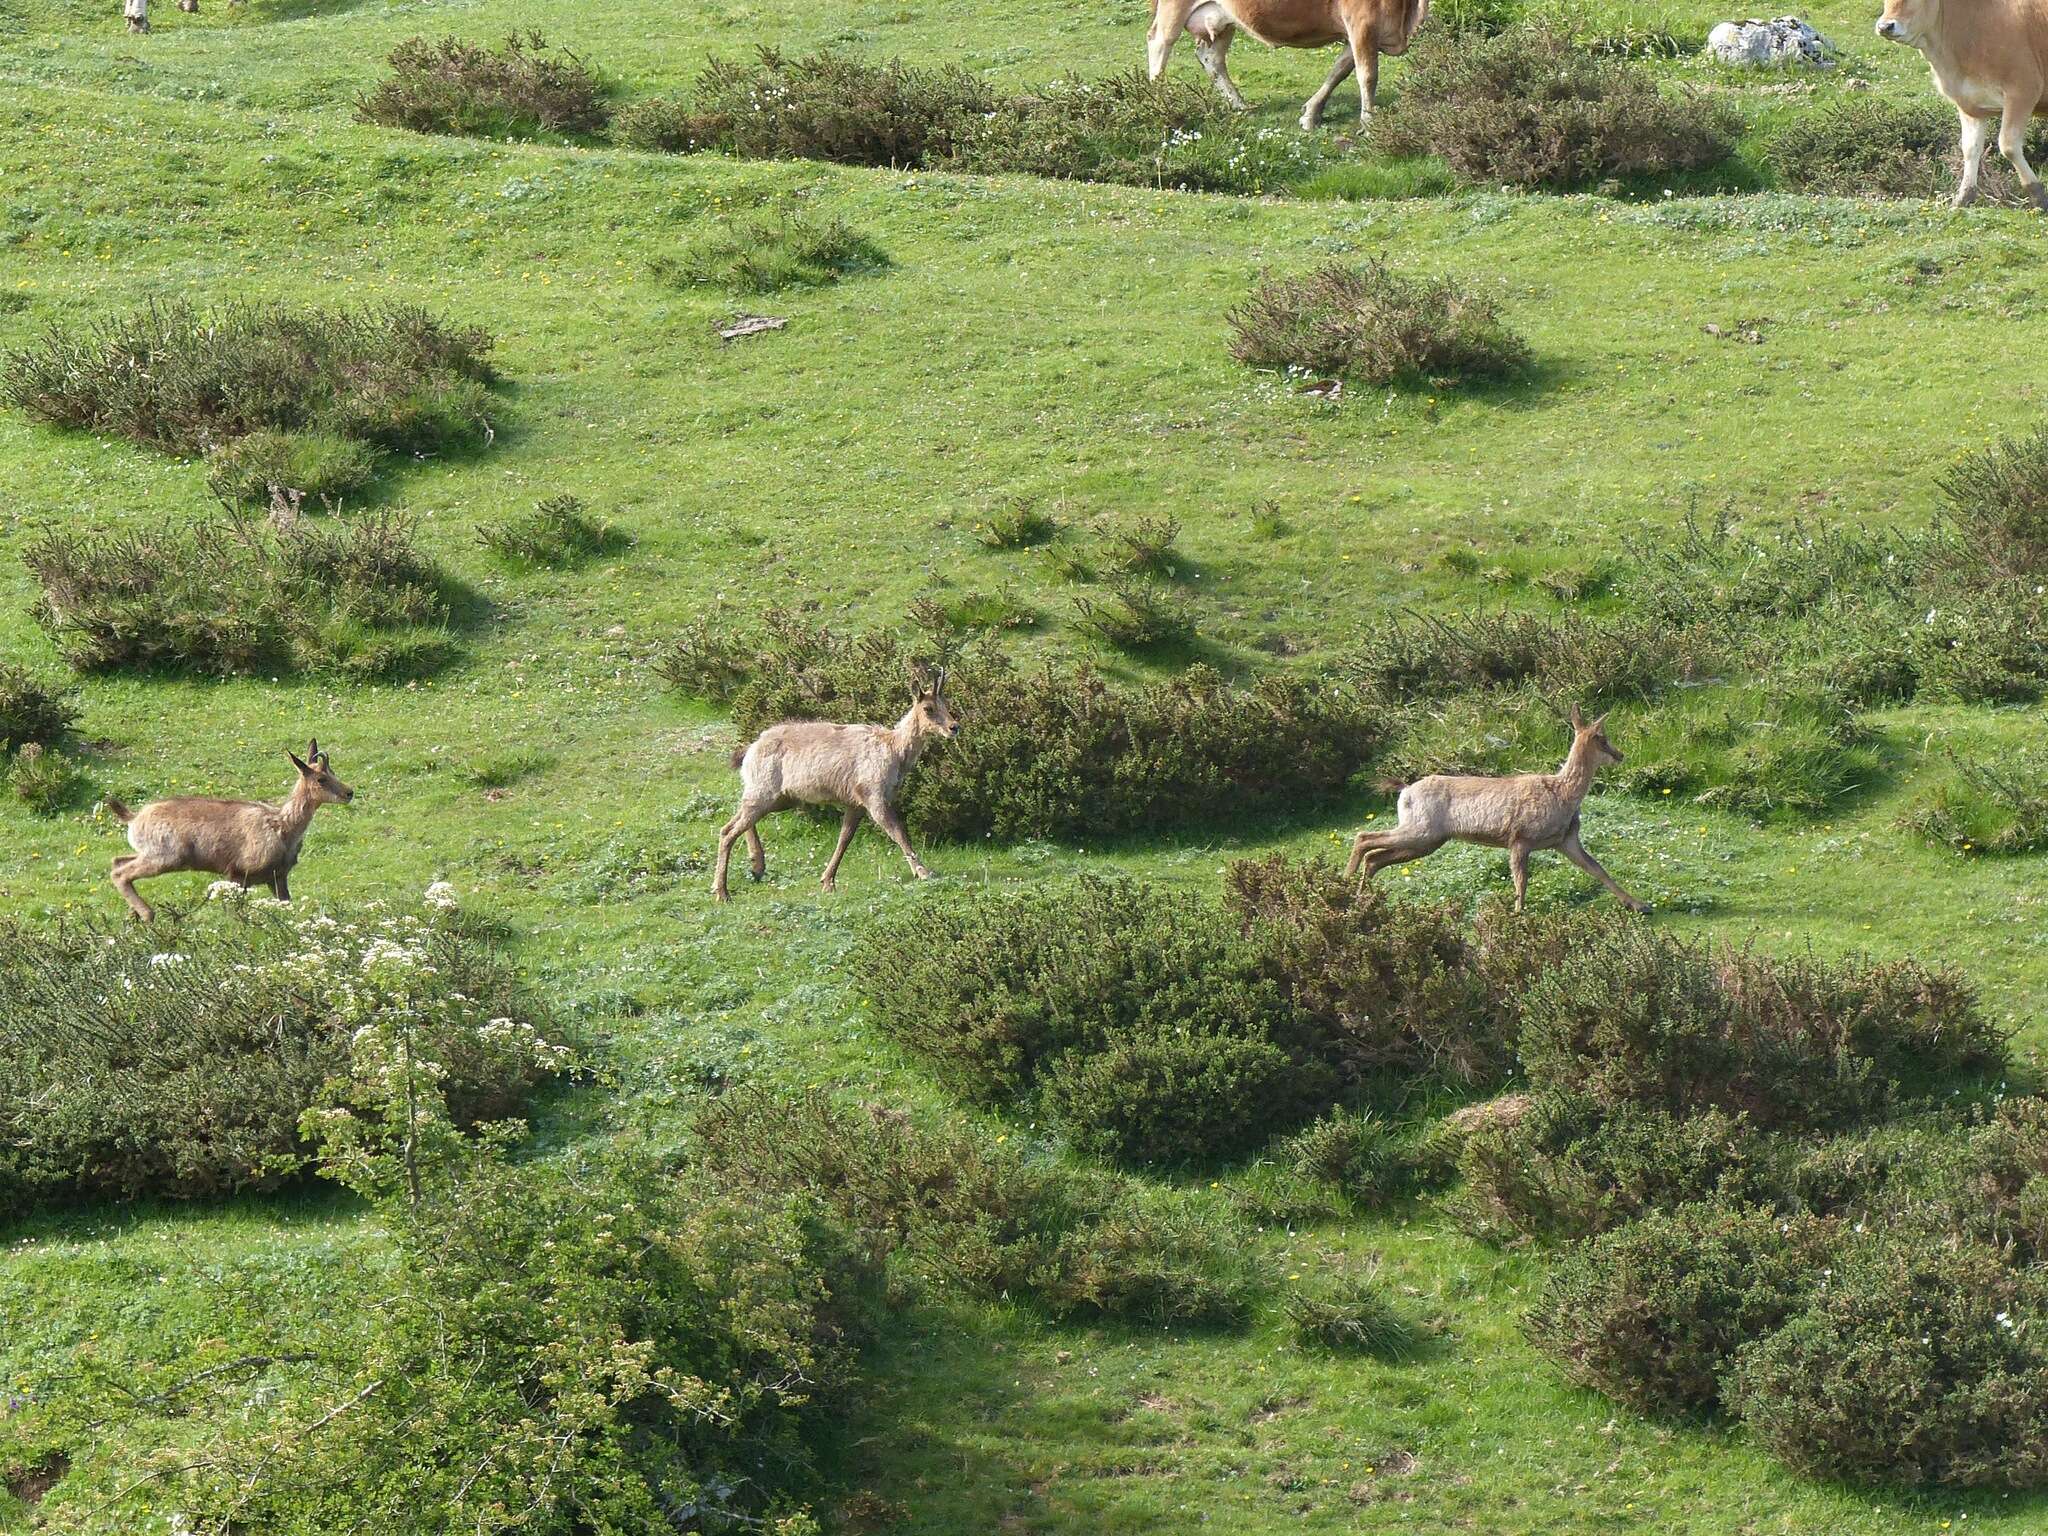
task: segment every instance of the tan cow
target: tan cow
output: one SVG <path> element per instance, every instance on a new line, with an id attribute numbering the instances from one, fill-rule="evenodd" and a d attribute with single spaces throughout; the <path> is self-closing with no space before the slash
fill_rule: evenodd
<path id="1" fill-rule="evenodd" d="M 1316 128 L 1333 90 L 1363 61 L 1360 121 L 1368 119 L 1374 107 L 1380 55 L 1401 56 L 1428 13 L 1430 0 L 1153 0 L 1153 17 L 1148 36 L 1148 69 L 1155 81 L 1164 73 L 1172 48 L 1184 30 L 1193 37 L 1200 62 L 1223 95 L 1239 110 L 1247 105 L 1227 73 L 1227 51 L 1239 28 L 1272 47 L 1314 48 L 1340 43 L 1344 47 L 1326 80 L 1305 105 L 1300 123 L 1305 132 Z"/>
<path id="2" fill-rule="evenodd" d="M 1957 108 L 1961 120 L 1963 172 L 1953 203 L 1958 208 L 1974 202 L 1994 116 L 1999 118 L 1998 146 L 2018 176 L 2023 190 L 2036 207 L 2048 212 L 2048 191 L 2025 157 L 2024 142 L 2031 117 L 2048 113 L 2048 0 L 1887 0 L 1875 30 L 1880 37 L 1914 48 L 1928 59 L 1938 92 Z"/>

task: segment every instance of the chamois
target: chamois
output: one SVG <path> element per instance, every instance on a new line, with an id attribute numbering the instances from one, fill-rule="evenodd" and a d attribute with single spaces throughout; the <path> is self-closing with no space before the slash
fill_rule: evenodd
<path id="1" fill-rule="evenodd" d="M 1570 716 L 1575 739 L 1565 762 L 1555 774 L 1529 774 L 1501 777 L 1431 775 L 1402 788 L 1397 805 L 1397 825 L 1387 832 L 1362 831 L 1355 840 L 1346 873 L 1355 875 L 1363 862 L 1366 879 L 1390 865 L 1423 858 L 1452 839 L 1508 849 L 1517 912 L 1523 911 L 1531 851 L 1555 849 L 1607 886 L 1630 911 L 1647 912 L 1648 905 L 1623 889 L 1580 844 L 1580 807 L 1600 766 L 1625 760 L 1603 734 L 1604 714 L 1587 724 L 1575 705 Z"/>
<path id="2" fill-rule="evenodd" d="M 286 749 L 299 777 L 282 804 L 185 796 L 153 802 L 133 812 L 116 799 L 106 801 L 109 811 L 126 825 L 133 854 L 114 859 L 110 879 L 139 919 L 152 920 L 154 911 L 134 890 L 134 881 L 174 872 L 209 871 L 244 886 L 267 884 L 280 901 L 289 901 L 288 876 L 298 860 L 304 837 L 317 808 L 324 803 L 349 804 L 354 792 L 331 773 L 328 757 L 314 740 L 304 760 Z"/>
<path id="3" fill-rule="evenodd" d="M 742 835 L 748 840 L 751 878 L 759 881 L 766 872 L 765 851 L 755 825 L 765 816 L 799 803 L 843 806 L 844 813 L 837 845 L 820 879 L 825 892 L 834 890 L 838 869 L 864 813 L 902 850 L 916 879 L 932 874 L 911 847 L 894 802 L 904 778 L 933 738 L 957 736 L 958 726 L 944 697 L 945 672 L 940 669 L 929 691 L 913 687 L 911 707 L 894 726 L 795 721 L 776 724 L 732 756 L 732 765 L 742 773 L 740 808 L 721 830 L 714 882 L 714 899 L 728 902 L 728 865 L 733 845 Z"/>

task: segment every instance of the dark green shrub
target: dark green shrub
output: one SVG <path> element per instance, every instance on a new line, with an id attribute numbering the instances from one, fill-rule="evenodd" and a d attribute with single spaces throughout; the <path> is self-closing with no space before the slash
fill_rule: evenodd
<path id="1" fill-rule="evenodd" d="M 731 1093 L 708 1108 L 696 1126 L 708 1169 L 723 1179 L 778 1195 L 804 1193 L 829 1205 L 876 1263 L 893 1259 L 924 1285 L 986 1297 L 1029 1297 L 1055 1315 L 1125 1317 L 1167 1323 L 1236 1322 L 1245 1315 L 1250 1285 L 1242 1230 L 1207 1224 L 1183 1202 L 1152 1204 L 1124 1181 L 1024 1159 L 997 1137 L 962 1127 L 926 1129 L 894 1110 L 842 1108 L 814 1090 L 803 1096 Z"/>
<path id="2" fill-rule="evenodd" d="M 1877 772 L 1868 730 L 1846 696 L 1827 682 L 1802 685 L 1765 679 L 1668 693 L 1655 710 L 1629 719 L 1626 735 L 1628 761 L 1609 773 L 1615 786 L 1638 794 L 1671 791 L 1702 805 L 1761 818 L 1821 815 L 1869 782 Z"/>
<path id="3" fill-rule="evenodd" d="M 793 58 L 764 46 L 750 65 L 715 59 L 701 72 L 689 107 L 642 105 L 622 122 L 622 136 L 632 147 L 674 150 L 717 150 L 751 159 L 805 158 L 872 166 L 918 168 L 948 157 L 973 123 L 996 109 L 995 93 L 977 77 L 956 67 L 914 68 L 897 60 L 881 66 L 830 50 Z"/>
<path id="4" fill-rule="evenodd" d="M 1996 760 L 1954 758 L 1955 779 L 1937 784 L 1925 799 L 1901 818 L 1900 825 L 1963 853 L 2012 854 L 2037 851 L 2048 846 L 2048 767 L 2024 751 Z"/>
<path id="5" fill-rule="evenodd" d="M 1457 1199 L 1457 1215 L 1469 1231 L 1492 1242 L 1531 1238 L 1558 1240 L 1588 1237 L 1687 1202 L 1715 1200 L 1743 1203 L 1772 1200 L 1784 1180 L 1785 1147 L 1756 1131 L 1743 1118 L 1712 1109 L 1684 1117 L 1632 1106 L 1606 1110 L 1587 1098 L 1539 1095 L 1522 1115 L 1481 1123 L 1466 1135 L 1458 1158 L 1467 1185 Z"/>
<path id="6" fill-rule="evenodd" d="M 1389 1123 L 1380 1116 L 1338 1108 L 1284 1141 L 1277 1150 L 1284 1163 L 1300 1176 L 1334 1186 L 1362 1208 L 1371 1209 L 1385 1204 L 1407 1191 L 1401 1148 Z"/>
<path id="7" fill-rule="evenodd" d="M 259 431 L 328 432 L 394 450 L 428 452 L 488 440 L 491 337 L 481 329 L 454 327 L 413 306 L 331 311 L 236 303 L 211 312 L 176 302 L 159 304 L 75 336 L 53 328 L 37 344 L 8 354 L 0 383 L 10 404 L 51 425 L 107 433 L 175 453 L 196 455 Z"/>
<path id="8" fill-rule="evenodd" d="M 1298 1346 L 1323 1352 L 1361 1354 L 1384 1360 L 1401 1360 L 1415 1352 L 1415 1331 L 1370 1275 L 1323 1297 L 1298 1288 L 1287 1293 L 1286 1310 Z"/>
<path id="9" fill-rule="evenodd" d="M 286 431 L 258 430 L 218 445 L 208 456 L 208 488 L 230 507 L 266 508 L 277 504 L 295 509 L 308 500 L 316 507 L 336 508 L 367 486 L 377 472 L 377 452 L 366 443 L 331 431 Z"/>
<path id="10" fill-rule="evenodd" d="M 8 787 L 36 815 L 51 816 L 74 804 L 81 796 L 88 781 L 81 766 L 66 754 L 31 743 L 15 755 Z"/>
<path id="11" fill-rule="evenodd" d="M 1528 983 L 1523 997 L 1520 1048 L 1530 1084 L 1540 1091 L 1586 1095 L 1603 1106 L 1644 1105 L 1681 1114 L 1707 1105 L 1746 1115 L 1763 1127 L 1816 1127 L 1845 1122 L 1882 1106 L 1897 1087 L 1924 1092 L 1941 1079 L 1993 1069 L 2004 1061 L 2003 1037 L 1979 1010 L 1974 991 L 1958 973 L 1909 962 L 1774 960 L 1743 950 L 1686 945 L 1638 926 L 1615 928 L 1601 945 L 1566 955 Z"/>
<path id="12" fill-rule="evenodd" d="M 1576 1246 L 1556 1264 L 1526 1324 L 1534 1341 L 1575 1383 L 1593 1388 L 1640 1412 L 1659 1415 L 1705 1414 L 1719 1406 L 1722 1382 L 1739 1348 L 1778 1327 L 1822 1279 L 1822 1268 L 1839 1237 L 1833 1224 L 1806 1216 L 1784 1217 L 1764 1208 L 1690 1203 L 1645 1218 Z"/>
<path id="13" fill-rule="evenodd" d="M 81 670 L 179 668 L 233 676 L 331 668 L 359 676 L 390 676 L 429 668 L 445 658 L 449 604 L 446 577 L 415 545 L 411 522 L 395 515 L 359 518 L 330 531 L 301 520 L 275 529 L 257 520 L 201 523 L 187 532 L 48 534 L 22 557 L 43 591 L 34 613 L 68 662 Z"/>
<path id="14" fill-rule="evenodd" d="M 977 536 L 990 548 L 998 550 L 1028 548 L 1049 542 L 1063 531 L 1064 525 L 1057 517 L 1027 501 L 1017 500 L 1007 504 L 976 525 Z"/>
<path id="15" fill-rule="evenodd" d="M 1607 621 L 1503 612 L 1446 617 L 1417 614 L 1378 622 L 1341 664 L 1341 674 L 1391 701 L 1435 700 L 1451 693 L 1493 691 L 1527 685 L 1554 708 L 1577 705 L 1596 711 L 1623 700 L 1648 698 L 1674 682 L 1694 680 L 1714 664 L 1714 648 L 1705 634 L 1632 619 Z"/>
<path id="16" fill-rule="evenodd" d="M 1528 363 L 1527 345 L 1502 323 L 1492 297 L 1449 278 L 1405 277 L 1376 259 L 1361 266 L 1330 264 L 1298 278 L 1266 276 L 1230 317 L 1232 357 L 1255 368 L 1338 375 L 1377 386 L 1401 380 L 1439 386 L 1467 380 L 1512 376 Z"/>
<path id="17" fill-rule="evenodd" d="M 1113 576 L 1108 582 L 1108 596 L 1100 599 L 1078 596 L 1074 600 L 1077 626 L 1116 650 L 1130 654 L 1144 654 L 1190 646 L 1198 631 L 1190 606 L 1165 585 L 1155 580 Z"/>
<path id="18" fill-rule="evenodd" d="M 941 663 L 950 666 L 948 694 L 963 722 L 961 734 L 928 754 L 906 784 L 902 804 L 909 823 L 927 837 L 1108 837 L 1229 821 L 1233 826 L 1283 808 L 1292 813 L 1334 802 L 1383 741 L 1388 722 L 1355 694 L 1304 678 L 1270 677 L 1240 689 L 1200 665 L 1161 683 L 1116 687 L 1086 668 L 1020 670 L 988 643 L 957 649 L 886 633 L 850 638 L 782 613 L 755 636 L 727 636 L 698 626 L 674 645 L 656 668 L 672 686 L 730 700 L 736 725 L 747 738 L 780 719 L 895 720 L 907 707 L 909 679 Z"/>
<path id="19" fill-rule="evenodd" d="M 1797 1472 L 1823 1478 L 1943 1487 L 2037 1487 L 2048 1481 L 2048 1282 L 2039 1269 L 2014 1269 L 1993 1249 L 1972 1243 L 1953 1246 L 1872 1235 L 1846 1247 L 1833 1272 L 1789 1322 L 1743 1349 L 1723 1396 L 1765 1447 Z"/>
<path id="20" fill-rule="evenodd" d="M 1956 183 L 1958 131 L 1955 115 L 1929 100 L 1893 100 L 1874 92 L 1840 98 L 1819 108 L 1798 113 L 1774 130 L 1765 144 L 1764 157 L 1779 186 L 1792 191 L 1862 196 L 1935 197 L 1952 190 Z"/>
<path id="21" fill-rule="evenodd" d="M 2048 569 L 2048 427 L 2023 437 L 2009 437 L 1965 457 L 1942 481 L 1951 520 L 1967 550 L 1993 570 L 2012 577 L 2033 577 Z"/>
<path id="22" fill-rule="evenodd" d="M 551 51 L 538 31 L 510 36 L 498 50 L 448 37 L 435 44 L 420 36 L 403 41 L 388 57 L 391 75 L 356 100 L 357 117 L 362 121 L 415 131 L 505 139 L 550 136 L 589 137 L 603 132 L 611 117 L 606 88 L 580 58 L 566 51 Z"/>
<path id="23" fill-rule="evenodd" d="M 1126 1163 L 1180 1165 L 1233 1156 L 1262 1146 L 1276 1126 L 1299 1121 L 1306 1109 L 1329 1099 L 1333 1075 L 1296 1061 L 1270 1039 L 1211 1024 L 1207 1018 L 1146 1017 L 1133 1027 L 1111 1031 L 1098 1050 L 1071 1050 L 1056 1057 L 1041 1074 L 1038 1101 L 1045 1115 L 1080 1149 Z"/>
<path id="24" fill-rule="evenodd" d="M 1495 925 L 1483 925 L 1476 943 L 1465 915 L 1451 905 L 1401 902 L 1380 886 L 1360 887 L 1332 867 L 1273 858 L 1235 861 L 1225 871 L 1225 906 L 1283 988 L 1304 1034 L 1303 1052 L 1331 1064 L 1349 1087 L 1370 1092 L 1393 1081 L 1431 1077 L 1463 1087 L 1484 1086 L 1504 1078 L 1512 1060 L 1517 1023 L 1511 988 L 1527 978 L 1510 974 L 1533 959 L 1525 946 L 1501 965 L 1484 954 Z"/>
<path id="25" fill-rule="evenodd" d="M 378 1070 L 370 1035 L 401 1018 L 418 1058 L 446 1072 L 441 1088 L 458 1125 L 505 1117 L 562 1057 L 531 1025 L 532 1009 L 493 943 L 456 918 L 406 913 L 344 921 L 228 903 L 152 925 L 40 929 L 14 924 L 0 934 L 0 1212 L 81 1198 L 202 1197 L 276 1185 L 308 1162 L 298 1120 L 333 1080 Z"/>
<path id="26" fill-rule="evenodd" d="M 14 752 L 27 745 L 54 746 L 70 730 L 78 715 L 68 690 L 46 684 L 25 669 L 0 662 L 0 753 Z"/>
<path id="27" fill-rule="evenodd" d="M 623 549 L 631 542 L 621 531 L 590 516 L 583 502 L 573 495 L 558 495 L 539 502 L 534 511 L 478 530 L 478 543 L 507 564 L 569 569 Z"/>
<path id="28" fill-rule="evenodd" d="M 1538 26 L 1516 26 L 1490 36 L 1425 29 L 1410 50 L 1399 96 L 1373 118 L 1369 136 L 1375 147 L 1392 154 L 1435 154 L 1469 183 L 1572 189 L 1608 180 L 1712 167 L 1729 158 L 1740 121 L 1727 105 L 1696 91 L 1666 91 L 1649 70 L 1626 59 L 1602 57 L 1578 48 L 1564 31 Z"/>
<path id="29" fill-rule="evenodd" d="M 763 294 L 790 288 L 828 285 L 847 275 L 884 268 L 889 262 L 878 246 L 841 220 L 815 221 L 791 212 L 774 217 L 732 220 L 692 242 L 674 257 L 655 262 L 656 275 L 686 285 L 707 285 L 738 293 Z"/>

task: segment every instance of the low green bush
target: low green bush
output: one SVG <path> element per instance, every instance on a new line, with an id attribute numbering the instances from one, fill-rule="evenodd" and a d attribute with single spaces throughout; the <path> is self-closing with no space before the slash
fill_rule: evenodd
<path id="1" fill-rule="evenodd" d="M 1162 1323 L 1235 1323 L 1245 1317 L 1255 1277 L 1248 1267 L 1246 1232 L 1198 1213 L 1184 1202 L 1150 1201 L 1129 1182 L 1022 1157 L 1002 1138 L 963 1127 L 922 1127 L 897 1110 L 844 1108 L 816 1090 L 803 1095 L 731 1092 L 708 1107 L 696 1126 L 705 1166 L 720 1179 L 775 1196 L 806 1195 L 829 1206 L 874 1263 L 893 1263 L 920 1285 L 983 1297 L 1028 1297 L 1054 1315 L 1118 1317 Z"/>
<path id="2" fill-rule="evenodd" d="M 1527 345 L 1501 321 L 1495 301 L 1484 292 L 1447 277 L 1421 278 L 1400 274 L 1376 259 L 1361 266 L 1333 263 L 1301 276 L 1265 276 L 1230 316 L 1232 357 L 1255 368 L 1340 376 L 1376 386 L 1401 381 L 1440 387 L 1463 381 L 1510 377 L 1523 369 L 1531 357 Z"/>
<path id="3" fill-rule="evenodd" d="M 78 715 L 69 690 L 46 683 L 24 668 L 0 662 L 0 753 L 11 753 L 29 745 L 53 747 L 69 732 Z"/>
<path id="4" fill-rule="evenodd" d="M 2030 578 L 2048 570 L 2048 427 L 2024 436 L 2004 438 L 1967 456 L 1943 477 L 1942 488 L 1948 504 L 1949 519 L 1969 552 L 1989 568 L 2011 577 Z"/>
<path id="5" fill-rule="evenodd" d="M 631 542 L 620 530 L 591 516 L 582 500 L 572 495 L 560 495 L 541 500 L 533 511 L 480 529 L 477 538 L 484 549 L 511 565 L 569 569 L 624 549 Z"/>
<path id="6" fill-rule="evenodd" d="M 1998 759 L 1954 759 L 1955 778 L 1939 783 L 1899 820 L 1902 826 L 1960 853 L 2015 854 L 2048 849 L 2048 765 L 2023 750 Z"/>
<path id="7" fill-rule="evenodd" d="M 1603 620 L 1503 612 L 1462 616 L 1417 615 L 1392 618 L 1375 624 L 1339 664 L 1339 673 L 1392 702 L 1435 701 L 1449 694 L 1496 691 L 1527 686 L 1563 717 L 1574 704 L 1595 712 L 1622 701 L 1648 699 L 1673 683 L 1696 681 L 1716 663 L 1716 648 L 1707 635 L 1631 618 Z"/>
<path id="8" fill-rule="evenodd" d="M 400 43 L 387 58 L 391 74 L 357 99 L 356 112 L 361 121 L 415 131 L 502 139 L 552 137 L 589 138 L 604 131 L 611 119 L 607 88 L 581 59 L 565 50 L 550 50 L 539 32 L 512 35 L 496 50 L 450 37 L 434 43 L 417 36 Z"/>
<path id="9" fill-rule="evenodd" d="M 704 285 L 744 294 L 766 294 L 790 288 L 830 285 L 845 276 L 887 267 L 887 258 L 874 242 L 838 218 L 818 221 L 793 212 L 776 216 L 733 219 L 692 241 L 680 253 L 655 262 L 656 275 L 686 286 Z"/>
<path id="10" fill-rule="evenodd" d="M 1929 100 L 1894 100 L 1874 92 L 1841 98 L 1790 117 L 1772 132 L 1764 145 L 1764 158 L 1780 187 L 1793 191 L 1858 196 L 1933 197 L 1952 191 L 1958 177 L 1958 128 L 1954 113 Z"/>
<path id="11" fill-rule="evenodd" d="M 2016 1268 L 1990 1246 L 1896 1239 L 1873 1233 L 1845 1246 L 1831 1273 L 1787 1323 L 1743 1349 L 1722 1395 L 1760 1442 L 1795 1471 L 1813 1477 L 1920 1486 L 2032 1488 L 2048 1483 L 2048 1281 L 2039 1268 Z"/>
<path id="12" fill-rule="evenodd" d="M 1424 29 L 1409 52 L 1399 94 L 1374 117 L 1368 138 L 1375 147 L 1393 155 L 1437 154 L 1464 180 L 1482 186 L 1514 185 L 1567 190 L 1605 181 L 1707 168 L 1728 160 L 1741 124 L 1731 107 L 1698 91 L 1667 90 L 1640 64 L 1583 50 L 1564 29 L 1539 24 L 1514 26 L 1492 34 Z"/>
<path id="13" fill-rule="evenodd" d="M 377 471 L 378 455 L 369 444 L 331 431 L 281 431 L 264 429 L 221 443 L 208 456 L 208 487 L 223 503 L 236 508 L 298 507 L 307 501 L 320 508 L 336 509 L 370 483 Z"/>
<path id="14" fill-rule="evenodd" d="M 69 664 L 83 671 L 177 668 L 229 676 L 329 670 L 360 677 L 400 676 L 436 667 L 449 652 L 450 582 L 416 545 L 412 522 L 395 514 L 357 518 L 331 530 L 300 520 L 275 528 L 257 519 L 201 522 L 187 532 L 49 533 L 22 556 L 42 591 L 34 614 Z"/>
<path id="15" fill-rule="evenodd" d="M 30 743 L 15 754 L 7 784 L 12 793 L 36 815 L 50 816 L 72 806 L 82 798 L 88 781 L 82 766 L 68 754 Z"/>
<path id="16" fill-rule="evenodd" d="M 1078 596 L 1074 599 L 1077 626 L 1117 651 L 1138 655 L 1185 648 L 1194 642 L 1198 627 L 1189 605 L 1162 582 L 1116 575 L 1107 581 L 1107 596 L 1098 597 Z"/>
<path id="17" fill-rule="evenodd" d="M 1415 1353 L 1416 1331 L 1376 1282 L 1376 1277 L 1370 1275 L 1322 1295 L 1301 1288 L 1288 1291 L 1285 1308 L 1298 1347 L 1329 1353 L 1361 1354 L 1383 1360 L 1398 1361 Z"/>
<path id="18" fill-rule="evenodd" d="M 342 919 L 240 897 L 226 897 L 185 918 L 166 917 L 151 926 L 41 928 L 11 923 L 0 935 L 0 1213 L 78 1199 L 211 1196 L 272 1186 L 306 1168 L 310 1155 L 299 1117 L 325 1100 L 330 1082 L 380 1073 L 378 1033 L 403 1025 L 407 1050 L 436 1068 L 454 1123 L 466 1125 L 511 1115 L 534 1084 L 564 1061 L 497 948 L 475 925 L 434 909 Z"/>
<path id="19" fill-rule="evenodd" d="M 1571 953 L 1528 981 L 1522 1001 L 1520 1047 L 1524 1071 L 1537 1091 L 1586 1096 L 1604 1106 L 1640 1105 L 1683 1114 L 1708 1106 L 1747 1116 L 1760 1127 L 1817 1128 L 1846 1123 L 1878 1110 L 1900 1092 L 1923 1094 L 1958 1077 L 1995 1070 L 2005 1061 L 2004 1037 L 1981 1012 L 1974 991 L 1958 973 L 1908 962 L 1773 960 L 1746 950 L 1688 945 L 1635 925 L 1615 929 L 1599 947 Z"/>
<path id="20" fill-rule="evenodd" d="M 346 310 L 298 309 L 275 303 L 233 303 L 211 312 L 173 301 L 155 305 L 77 335 L 53 328 L 36 344 L 11 352 L 0 366 L 0 390 L 9 404 L 48 424 L 120 436 L 176 454 L 201 454 L 261 431 L 331 434 L 385 449 L 421 453 L 484 442 L 490 435 L 491 336 L 480 328 L 451 326 L 414 305 Z"/>
<path id="21" fill-rule="evenodd" d="M 1806 1216 L 1785 1217 L 1765 1208 L 1689 1203 L 1645 1218 L 1577 1246 L 1557 1263 L 1526 1323 L 1534 1342 L 1577 1384 L 1593 1388 L 1642 1413 L 1670 1416 L 1710 1412 L 1720 1405 L 1722 1385 L 1739 1348 L 1777 1328 L 1824 1279 L 1822 1269 L 1840 1238 L 1833 1223 Z"/>
<path id="22" fill-rule="evenodd" d="M 1132 687 L 1114 685 L 1087 668 L 1019 668 L 988 642 L 959 649 L 885 632 L 850 638 L 785 613 L 771 616 L 764 630 L 737 636 L 700 625 L 683 633 L 656 665 L 670 686 L 730 703 L 738 730 L 748 738 L 781 719 L 895 720 L 907 706 L 909 678 L 949 665 L 948 695 L 963 723 L 960 735 L 931 750 L 906 782 L 901 802 L 907 821 L 924 836 L 947 838 L 1111 837 L 1223 822 L 1238 825 L 1282 809 L 1294 813 L 1336 802 L 1385 739 L 1388 722 L 1351 691 L 1296 677 L 1269 677 L 1242 688 L 1199 665 L 1161 682 Z"/>

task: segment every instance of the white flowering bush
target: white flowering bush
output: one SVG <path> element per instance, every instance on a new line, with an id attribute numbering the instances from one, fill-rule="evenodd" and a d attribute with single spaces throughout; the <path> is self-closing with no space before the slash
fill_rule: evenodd
<path id="1" fill-rule="evenodd" d="M 450 891 L 418 906 L 333 914 L 256 897 L 222 881 L 198 912 L 145 927 L 0 928 L 0 1214 L 66 1198 L 195 1197 L 272 1186 L 303 1168 L 310 1150 L 299 1117 L 321 1106 L 349 1115 L 403 1077 L 452 1130 L 513 1115 L 531 1086 L 564 1066 L 569 1054 L 541 1022 L 494 944 L 461 916 Z"/>

